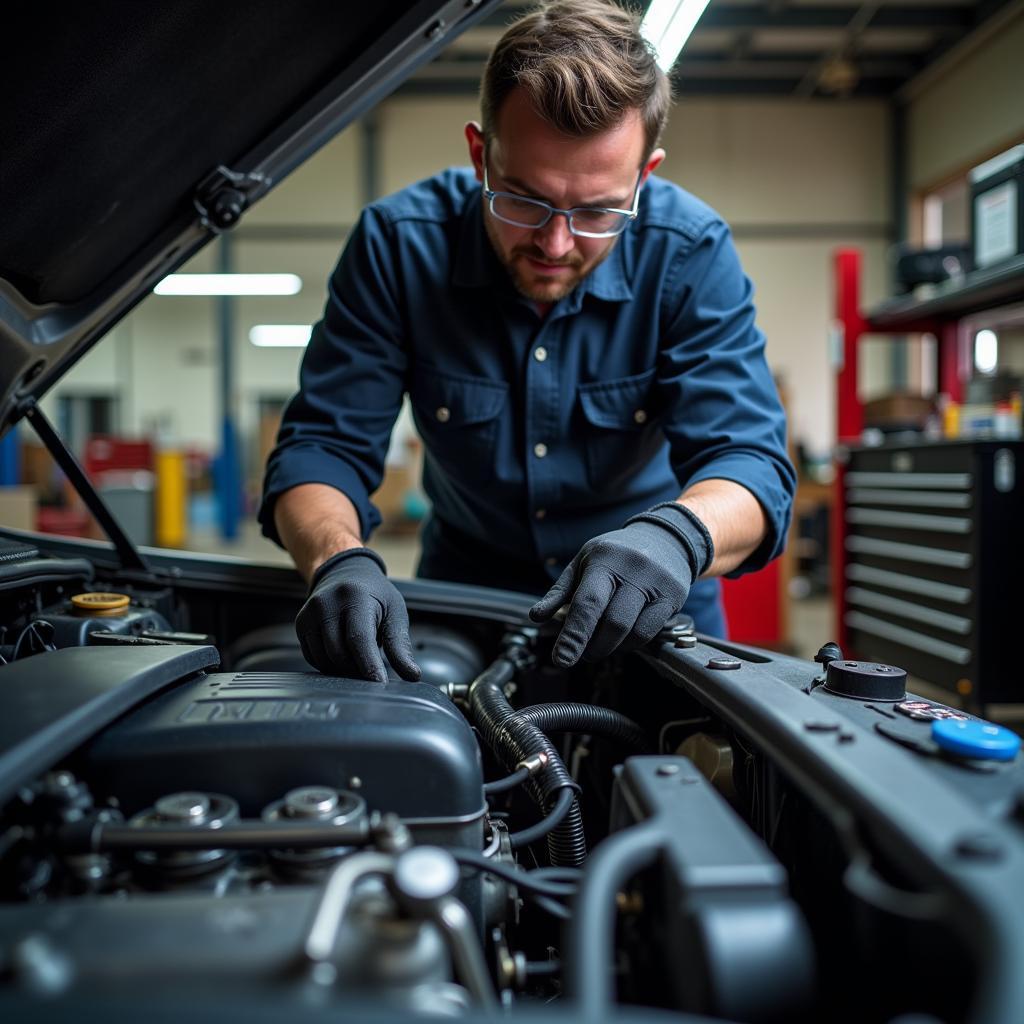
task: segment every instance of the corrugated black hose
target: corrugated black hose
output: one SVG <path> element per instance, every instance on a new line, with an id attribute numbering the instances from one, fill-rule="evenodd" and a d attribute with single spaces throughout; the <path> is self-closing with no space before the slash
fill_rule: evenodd
<path id="1" fill-rule="evenodd" d="M 554 732 L 585 733 L 604 737 L 643 752 L 652 752 L 652 747 L 643 729 L 631 719 L 613 710 L 599 706 L 576 703 L 546 703 L 519 709 L 516 714 L 546 733 Z"/>
<path id="2" fill-rule="evenodd" d="M 514 677 L 517 668 L 511 657 L 500 657 L 470 685 L 467 699 L 471 716 L 488 747 L 509 772 L 514 771 L 521 762 L 539 753 L 545 754 L 546 763 L 526 784 L 526 788 L 546 816 L 555 808 L 560 790 L 571 789 L 574 795 L 569 811 L 547 836 L 549 859 L 553 866 L 577 866 L 586 859 L 586 846 L 579 804 L 575 795 L 579 790 L 554 746 L 537 726 L 523 719 L 507 700 L 502 688 Z"/>

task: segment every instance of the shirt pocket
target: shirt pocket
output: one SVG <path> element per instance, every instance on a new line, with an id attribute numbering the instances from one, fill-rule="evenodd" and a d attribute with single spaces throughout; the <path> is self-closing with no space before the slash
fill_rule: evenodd
<path id="1" fill-rule="evenodd" d="M 431 458 L 447 474 L 460 481 L 475 484 L 486 483 L 494 477 L 499 427 L 508 396 L 508 384 L 490 379 L 448 374 L 416 366 L 410 388 L 410 399 L 417 428 Z"/>
<path id="2" fill-rule="evenodd" d="M 618 489 L 649 463 L 665 442 L 655 407 L 654 390 L 655 369 L 641 374 L 618 379 L 580 384 L 578 394 L 584 421 L 586 465 L 591 487 L 597 492 L 608 493 Z"/>

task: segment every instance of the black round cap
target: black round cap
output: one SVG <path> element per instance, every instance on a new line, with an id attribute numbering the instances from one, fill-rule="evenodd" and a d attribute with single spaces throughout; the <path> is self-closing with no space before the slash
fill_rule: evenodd
<path id="1" fill-rule="evenodd" d="M 825 689 L 835 694 L 856 699 L 893 702 L 904 700 L 906 693 L 906 671 L 898 667 L 869 661 L 834 660 L 827 664 Z"/>

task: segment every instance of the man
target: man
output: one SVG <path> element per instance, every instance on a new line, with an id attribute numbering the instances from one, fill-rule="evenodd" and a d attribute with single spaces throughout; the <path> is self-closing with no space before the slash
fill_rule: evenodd
<path id="1" fill-rule="evenodd" d="M 426 448 L 424 487 L 432 502 L 418 575 L 546 594 L 530 613 L 540 622 L 569 605 L 553 656 L 563 667 L 645 644 L 683 606 L 703 632 L 724 634 L 717 576 L 759 568 L 781 551 L 790 513 L 795 476 L 786 456 L 784 419 L 755 323 L 751 292 L 721 217 L 682 189 L 651 176 L 665 155 L 657 145 L 670 105 L 670 89 L 630 14 L 601 0 L 564 0 L 529 14 L 507 30 L 490 58 L 482 86 L 482 124 L 464 128 L 473 169 L 447 171 L 365 209 L 330 281 L 327 306 L 303 359 L 300 390 L 288 407 L 267 471 L 261 519 L 265 534 L 283 543 L 312 587 L 296 626 L 306 658 L 320 670 L 386 679 L 381 649 L 401 677 L 419 678 L 409 643 L 407 611 L 380 558 L 363 546 L 380 517 L 368 498 L 380 483 L 388 440 L 405 391 Z"/>

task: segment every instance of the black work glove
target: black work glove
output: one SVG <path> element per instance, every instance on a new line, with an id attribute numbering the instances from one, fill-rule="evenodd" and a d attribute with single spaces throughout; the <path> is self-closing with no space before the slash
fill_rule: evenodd
<path id="1" fill-rule="evenodd" d="M 581 657 L 592 662 L 608 656 L 617 649 L 632 650 L 651 641 L 674 613 L 683 606 L 693 581 L 710 566 L 714 556 L 713 543 L 707 528 L 692 511 L 674 502 L 665 502 L 629 519 L 623 528 L 589 539 L 545 596 L 530 609 L 530 617 L 539 623 L 549 620 L 571 597 L 571 603 L 553 652 L 553 661 L 564 668 L 574 665 Z"/>
<path id="2" fill-rule="evenodd" d="M 412 656 L 408 615 L 404 600 L 386 575 L 386 568 L 380 556 L 366 548 L 353 548 L 334 555 L 322 564 L 313 576 L 309 596 L 296 617 L 296 630 L 305 659 L 322 673 L 386 682 L 387 674 L 381 649 L 400 676 L 409 681 L 417 681 L 422 673 Z"/>

